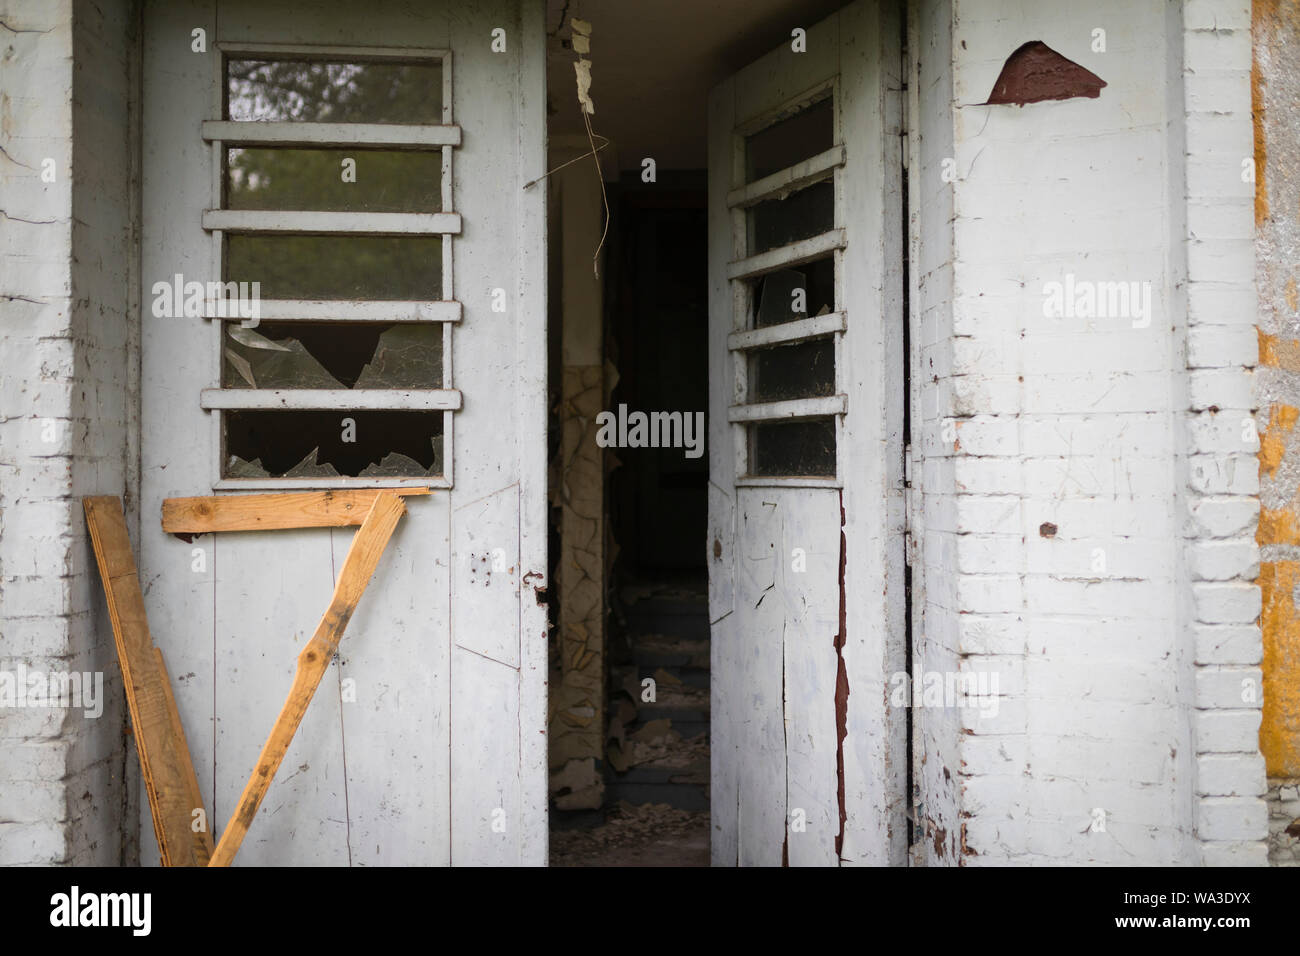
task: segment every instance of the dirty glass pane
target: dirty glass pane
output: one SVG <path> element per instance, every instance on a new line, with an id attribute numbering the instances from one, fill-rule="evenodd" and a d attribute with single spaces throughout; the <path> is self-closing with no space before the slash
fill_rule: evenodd
<path id="1" fill-rule="evenodd" d="M 269 322 L 250 330 L 229 322 L 224 331 L 222 387 L 229 388 L 338 388 L 398 389 L 442 387 L 442 355 L 443 331 L 441 323 L 402 324 Z"/>
<path id="2" fill-rule="evenodd" d="M 442 354 L 443 332 L 441 324 L 400 324 L 383 331 L 368 363 L 364 366 L 356 382 L 357 388 L 438 388 L 442 382 Z"/>
<path id="3" fill-rule="evenodd" d="M 752 403 L 828 396 L 835 393 L 834 341 L 826 338 L 749 352 L 748 402 Z"/>
<path id="4" fill-rule="evenodd" d="M 746 138 L 746 182 L 753 182 L 825 151 L 833 146 L 833 99 L 828 97 Z"/>
<path id="5" fill-rule="evenodd" d="M 834 227 L 834 186 L 832 180 L 825 180 L 800 190 L 783 199 L 773 199 L 758 204 L 746 210 L 748 237 L 747 251 L 749 256 L 827 232 Z"/>
<path id="6" fill-rule="evenodd" d="M 251 328 L 244 328 L 234 323 L 226 323 L 223 351 L 223 386 L 239 388 L 280 388 L 337 389 L 344 386 L 296 339 L 288 336 L 275 340 Z"/>
<path id="7" fill-rule="evenodd" d="M 766 422 L 749 425 L 749 475 L 766 477 L 787 476 L 834 477 L 836 472 L 835 420 L 831 417 L 787 422 Z"/>
<path id="8" fill-rule="evenodd" d="M 225 411 L 225 477 L 433 477 L 443 473 L 443 411 Z"/>
<path id="9" fill-rule="evenodd" d="M 800 266 L 767 274 L 750 282 L 754 312 L 753 328 L 762 328 L 835 311 L 834 259 L 830 256 Z"/>
<path id="10" fill-rule="evenodd" d="M 243 147 L 226 149 L 224 209 L 399 212 L 441 212 L 441 152 L 346 149 L 314 149 Z"/>
<path id="11" fill-rule="evenodd" d="M 317 299 L 436 300 L 441 298 L 442 240 L 440 236 L 271 235 L 226 234 L 225 267 L 226 281 L 260 281 L 260 297 L 275 299 Z"/>
<path id="12" fill-rule="evenodd" d="M 442 81 L 440 62 L 353 62 L 320 58 L 298 59 L 282 56 L 274 58 L 231 58 L 226 61 L 226 118 L 237 121 L 348 122 L 391 124 L 438 124 L 442 122 Z"/>

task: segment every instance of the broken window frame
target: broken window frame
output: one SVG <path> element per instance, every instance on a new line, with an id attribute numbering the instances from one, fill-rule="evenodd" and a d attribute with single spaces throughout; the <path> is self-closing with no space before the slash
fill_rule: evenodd
<path id="1" fill-rule="evenodd" d="M 838 78 L 822 83 L 762 115 L 734 127 L 732 138 L 732 182 L 740 184 L 726 195 L 732 218 L 733 260 L 726 268 L 732 296 L 732 330 L 726 342 L 735 376 L 734 393 L 738 402 L 729 407 L 737 486 L 842 487 L 841 449 L 844 445 L 847 408 L 844 353 L 848 314 L 843 298 L 843 263 L 846 235 L 841 176 L 846 160 L 840 121 Z M 754 350 L 807 341 L 829 335 L 833 337 L 835 360 L 835 395 L 766 402 L 749 402 L 749 356 Z M 834 417 L 836 442 L 835 476 L 794 475 L 774 477 L 750 473 L 750 429 L 754 424 Z M 751 255 L 748 246 L 747 210 L 760 203 L 829 179 L 834 184 L 834 223 L 830 231 Z M 832 98 L 832 147 L 753 182 L 747 182 L 746 146 L 748 137 L 828 98 Z M 829 256 L 833 257 L 835 311 L 760 328 L 756 326 L 755 294 L 764 276 Z"/>
<path id="2" fill-rule="evenodd" d="M 205 304 L 205 317 L 212 322 L 211 381 L 216 385 L 200 391 L 200 406 L 211 413 L 214 490 L 233 489 L 374 488 L 412 485 L 445 488 L 453 487 L 453 415 L 462 405 L 462 394 L 452 386 L 452 330 L 464 311 L 453 290 L 453 237 L 461 233 L 461 216 L 453 210 L 453 149 L 461 144 L 461 128 L 453 121 L 452 54 L 448 49 L 392 48 L 267 43 L 217 42 L 212 109 L 217 119 L 202 122 L 201 134 L 211 150 L 212 171 L 210 205 L 203 213 L 202 226 L 211 236 L 211 276 L 224 281 L 225 234 L 438 235 L 441 239 L 441 300 L 260 300 L 260 322 L 442 323 L 442 383 L 437 389 L 277 389 L 221 388 L 225 322 L 242 320 L 211 300 Z M 443 411 L 442 452 L 443 474 L 439 476 L 380 477 L 225 478 L 225 410 L 270 410 Z M 239 146 L 290 146 L 384 148 L 439 151 L 441 155 L 441 212 L 341 212 L 223 209 L 223 195 L 226 149 Z M 438 125 L 243 121 L 225 119 L 226 59 L 248 57 L 347 59 L 357 62 L 439 63 L 442 83 L 442 116 Z"/>

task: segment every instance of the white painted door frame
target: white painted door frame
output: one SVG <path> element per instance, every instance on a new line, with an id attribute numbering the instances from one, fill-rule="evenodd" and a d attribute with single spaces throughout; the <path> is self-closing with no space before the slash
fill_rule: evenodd
<path id="1" fill-rule="evenodd" d="M 441 405 L 455 421 L 454 479 L 408 509 L 344 638 L 336 675 L 325 679 L 239 855 L 244 864 L 545 864 L 547 855 L 546 710 L 546 189 L 522 187 L 545 172 L 545 26 L 542 0 L 480 0 L 476 3 L 368 4 L 329 0 L 311 8 L 262 0 L 150 0 L 144 11 L 142 281 L 145 291 L 178 273 L 202 282 L 219 279 L 211 231 L 231 222 L 211 220 L 221 156 L 203 137 L 203 123 L 222 120 L 212 92 L 220 88 L 222 44 L 452 50 L 454 115 L 464 138 L 452 149 L 455 171 L 450 210 L 458 214 L 453 275 L 458 310 L 427 316 L 456 322 L 443 372 L 454 367 L 457 404 Z M 150 623 L 167 660 L 210 820 L 222 827 L 285 697 L 299 647 L 325 607 L 352 532 L 340 529 L 217 535 L 187 543 L 162 534 L 158 521 L 162 498 L 213 493 L 218 469 L 202 392 L 221 385 L 210 319 L 153 317 L 147 295 L 142 320 L 142 488 L 140 565 Z M 141 834 L 143 860 L 158 859 L 145 806 Z M 341 681 L 354 679 L 356 702 L 342 700 Z M 194 29 L 205 30 L 206 51 L 191 48 Z M 505 30 L 505 51 L 491 48 L 496 28 Z M 441 229 L 449 219 L 416 223 Z"/>
<path id="2" fill-rule="evenodd" d="M 709 555 L 712 634 L 712 858 L 715 865 L 902 864 L 906 857 L 906 714 L 888 706 L 888 680 L 905 667 L 903 247 L 901 143 L 901 13 L 896 3 L 859 0 L 807 30 L 805 53 L 784 45 L 720 84 L 709 99 L 710 415 Z M 835 395 L 758 409 L 746 401 L 746 348 L 788 333 L 797 323 L 752 329 L 748 278 L 828 252 L 834 254 L 836 298 L 833 314 L 801 320 L 800 336 L 834 334 Z M 834 96 L 834 145 L 785 176 L 800 182 L 834 169 L 835 230 L 755 257 L 748 254 L 744 207 L 764 193 L 776 196 L 788 185 L 778 173 L 756 184 L 745 183 L 744 138 L 827 94 Z M 835 414 L 837 458 L 835 478 L 757 478 L 748 476 L 746 422 L 775 413 L 787 415 Z"/>

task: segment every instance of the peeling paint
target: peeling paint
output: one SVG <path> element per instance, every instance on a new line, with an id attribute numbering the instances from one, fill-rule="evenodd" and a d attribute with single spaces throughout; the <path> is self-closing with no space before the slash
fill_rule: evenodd
<path id="1" fill-rule="evenodd" d="M 1293 372 L 1300 372 L 1300 341 L 1282 338 L 1260 330 L 1258 334 L 1259 344 L 1259 364 L 1274 367 Z M 1293 286 L 1294 280 L 1289 285 Z"/>
<path id="2" fill-rule="evenodd" d="M 1300 258 L 1300 178 L 1295 174 L 1300 157 L 1300 120 L 1294 106 L 1300 94 L 1300 3 L 1295 0 L 1255 0 L 1251 8 L 1251 94 L 1254 158 L 1255 279 L 1258 297 L 1259 365 L 1256 375 L 1262 434 L 1258 451 L 1261 507 L 1256 537 L 1260 550 L 1260 569 L 1263 698 L 1259 742 L 1268 773 L 1269 857 L 1274 866 L 1294 863 L 1294 844 L 1283 831 L 1295 813 L 1295 796 L 1300 779 L 1300 614 L 1295 599 L 1300 573 L 1300 436 L 1294 427 L 1300 414 L 1300 295 L 1296 265 Z"/>
<path id="3" fill-rule="evenodd" d="M 1030 103 L 1079 97 L 1096 98 L 1107 84 L 1098 76 L 1039 41 L 1029 41 L 1018 48 L 1007 58 L 985 105 L 1012 104 L 1022 106 Z"/>
<path id="4" fill-rule="evenodd" d="M 1269 209 L 1267 186 L 1267 140 L 1264 122 L 1263 81 L 1261 65 L 1258 56 L 1252 56 L 1251 89 L 1255 179 L 1254 204 L 1255 223 L 1257 227 L 1268 219 Z M 1252 20 L 1253 32 L 1257 35 L 1267 7 L 1271 6 L 1270 0 L 1255 0 L 1252 4 Z"/>
<path id="5" fill-rule="evenodd" d="M 1270 422 L 1260 442 L 1259 460 L 1261 477 L 1270 477 L 1276 472 L 1282 461 L 1286 450 L 1286 435 L 1291 432 L 1300 414 L 1300 410 L 1293 406 L 1282 405 L 1273 407 L 1270 411 Z"/>
<path id="6" fill-rule="evenodd" d="M 1263 509 L 1260 514 L 1256 540 L 1259 545 L 1300 545 L 1300 530 L 1297 526 L 1296 515 L 1292 510 L 1285 509 L 1271 510 Z"/>
<path id="7" fill-rule="evenodd" d="M 1300 582 L 1300 561 L 1261 563 L 1259 581 L 1263 603 L 1261 623 L 1263 632 L 1263 709 L 1259 743 L 1265 759 L 1267 774 L 1271 777 L 1300 777 L 1300 623 L 1294 597 L 1296 587 Z"/>
<path id="8" fill-rule="evenodd" d="M 837 673 L 835 694 L 837 789 L 839 828 L 835 841 L 836 857 L 842 862 L 842 851 L 846 821 L 845 772 L 843 743 L 847 735 L 847 707 L 849 688 L 846 665 L 843 654 L 847 634 L 845 577 L 847 549 L 843 495 L 842 489 L 840 495 L 840 545 L 838 571 L 839 599 L 839 630 L 834 639 L 834 645 L 837 657 Z"/>

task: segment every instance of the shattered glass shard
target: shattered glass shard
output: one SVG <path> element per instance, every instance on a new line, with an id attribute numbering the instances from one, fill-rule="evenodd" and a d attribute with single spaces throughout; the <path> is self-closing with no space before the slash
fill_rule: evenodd
<path id="1" fill-rule="evenodd" d="M 250 462 L 236 455 L 231 455 L 226 470 L 226 476 L 232 478 L 261 478 L 270 477 L 270 473 L 262 466 L 260 458 L 255 458 Z"/>
<path id="2" fill-rule="evenodd" d="M 433 452 L 433 463 L 426 473 L 427 477 L 440 476 L 444 475 L 443 450 L 443 446 L 441 440 L 441 435 L 436 438 L 430 439 Z"/>
<path id="3" fill-rule="evenodd" d="M 231 325 L 226 328 L 230 337 L 238 343 L 250 348 L 277 351 L 289 351 L 288 347 L 277 343 L 249 329 L 236 325 Z"/>
<path id="4" fill-rule="evenodd" d="M 422 325 L 395 325 L 382 333 L 370 362 L 363 368 L 355 384 L 355 388 L 436 388 L 442 385 L 442 370 L 441 355 L 442 331 L 440 326 Z"/>
<path id="5" fill-rule="evenodd" d="M 425 469 L 419 462 L 401 453 L 391 452 L 384 457 L 379 463 L 372 463 L 360 472 L 359 477 L 365 478 L 374 477 L 401 477 L 420 476 L 425 474 Z"/>
<path id="6" fill-rule="evenodd" d="M 286 472 L 282 477 L 289 478 L 328 477 L 340 477 L 340 472 L 331 464 L 318 462 L 319 447 L 315 448 L 297 464 Z"/>
<path id="7" fill-rule="evenodd" d="M 299 341 L 293 338 L 274 340 L 237 325 L 229 324 L 226 329 L 233 344 L 225 350 L 229 363 L 222 382 L 225 387 L 290 388 L 311 389 L 340 389 L 344 387 Z M 241 383 L 241 377 L 249 386 Z M 228 374 L 233 371 L 239 376 Z"/>
<path id="8" fill-rule="evenodd" d="M 225 348 L 225 354 L 231 366 L 249 386 L 255 388 L 257 384 L 248 361 L 231 348 Z"/>

